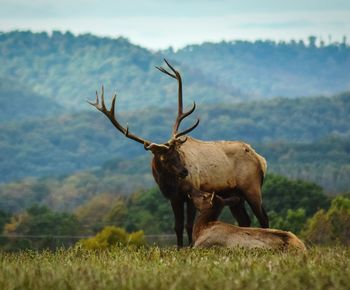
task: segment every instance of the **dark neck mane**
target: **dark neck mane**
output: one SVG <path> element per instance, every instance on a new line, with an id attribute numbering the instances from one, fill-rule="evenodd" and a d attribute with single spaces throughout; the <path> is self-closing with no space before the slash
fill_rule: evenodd
<path id="1" fill-rule="evenodd" d="M 162 166 L 160 161 L 155 157 L 154 157 L 152 161 L 152 172 L 153 176 L 159 187 L 159 188 L 165 197 L 169 198 L 173 197 L 177 195 L 178 189 L 178 185 L 177 176 L 173 173 L 169 171 L 163 166 Z"/>

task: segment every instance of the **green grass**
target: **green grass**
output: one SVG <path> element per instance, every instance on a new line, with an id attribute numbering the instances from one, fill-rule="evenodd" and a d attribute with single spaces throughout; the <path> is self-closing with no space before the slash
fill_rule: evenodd
<path id="1" fill-rule="evenodd" d="M 238 249 L 231 250 L 223 249 L 189 249 L 177 250 L 173 248 L 162 249 L 155 247 L 138 249 L 117 247 L 110 250 L 95 252 L 79 249 L 61 250 L 54 253 L 50 252 L 38 252 L 0 253 L 0 290 L 13 289 L 123 289 L 213 289 L 217 290 L 230 289 L 350 289 L 350 248 L 339 247 L 311 248 L 307 254 L 273 252 L 269 251 L 253 250 L 249 251 Z"/>

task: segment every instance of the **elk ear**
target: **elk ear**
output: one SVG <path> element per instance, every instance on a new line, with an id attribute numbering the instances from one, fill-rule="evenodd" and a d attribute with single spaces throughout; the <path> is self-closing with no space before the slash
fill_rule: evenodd
<path id="1" fill-rule="evenodd" d="M 216 195 L 216 200 L 218 200 L 221 204 L 226 205 L 225 200 L 221 197 L 218 195 Z"/>
<path id="2" fill-rule="evenodd" d="M 213 201 L 215 196 L 215 192 L 214 191 L 211 195 L 210 200 L 210 205 L 213 205 Z"/>
<path id="3" fill-rule="evenodd" d="M 183 136 L 179 137 L 176 139 L 179 144 L 182 144 L 186 142 L 188 138 L 186 135 L 183 139 L 182 137 Z"/>

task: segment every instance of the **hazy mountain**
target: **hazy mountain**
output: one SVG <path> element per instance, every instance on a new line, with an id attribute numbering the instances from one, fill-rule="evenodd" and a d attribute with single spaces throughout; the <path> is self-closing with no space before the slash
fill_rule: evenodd
<path id="1" fill-rule="evenodd" d="M 350 125 L 350 93 L 329 97 L 293 98 L 300 96 L 329 94 L 350 88 L 349 61 L 350 48 L 343 44 L 333 44 L 317 47 L 311 42 L 307 45 L 301 42 L 280 43 L 270 42 L 223 42 L 189 46 L 175 52 L 170 49 L 159 52 L 153 52 L 131 43 L 125 38 L 114 39 L 97 37 L 89 34 L 78 36 L 68 33 L 55 32 L 51 35 L 44 33 L 20 32 L 0 33 L 0 182 L 10 182 L 30 176 L 37 177 L 65 175 L 80 171 L 103 168 L 98 174 L 105 176 L 106 172 L 118 172 L 118 181 L 108 181 L 128 192 L 133 191 L 133 184 L 126 183 L 134 173 L 143 182 L 135 182 L 135 187 L 143 183 L 149 186 L 151 179 L 148 164 L 151 154 L 144 151 L 141 145 L 127 139 L 114 129 L 104 116 L 86 103 L 85 99 L 94 99 L 94 91 L 104 83 L 108 105 L 114 88 L 118 90 L 117 112 L 122 124 L 129 123 L 130 131 L 155 142 L 164 142 L 168 140 L 172 125 L 176 113 L 177 87 L 176 81 L 156 70 L 154 66 L 164 65 L 162 58 L 166 56 L 183 75 L 185 108 L 195 100 L 197 104 L 197 111 L 184 126 L 194 120 L 195 114 L 201 118 L 201 124 L 192 135 L 203 140 L 243 140 L 250 143 L 268 159 L 269 170 L 295 178 L 302 178 L 314 181 L 322 185 L 330 192 L 344 191 L 350 187 L 349 147 Z M 75 173 L 71 178 L 77 182 L 86 182 Z M 277 94 L 280 98 L 269 98 Z"/>
<path id="2" fill-rule="evenodd" d="M 125 38 L 114 39 L 98 37 L 88 34 L 76 36 L 68 32 L 64 33 L 55 31 L 50 36 L 46 33 L 18 32 L 0 33 L 0 78 L 10 78 L 24 84 L 36 93 L 51 99 L 66 107 L 69 111 L 88 108 L 84 100 L 94 98 L 94 92 L 104 84 L 106 89 L 106 96 L 111 96 L 116 89 L 120 97 L 120 110 L 137 110 L 143 107 L 168 107 L 176 104 L 177 87 L 176 81 L 156 70 L 155 66 L 164 66 L 163 57 L 168 58 L 175 67 L 182 72 L 185 98 L 189 102 L 195 101 L 205 104 L 232 103 L 275 96 L 288 97 L 334 94 L 350 89 L 350 48 L 344 44 L 334 44 L 318 47 L 312 42 L 307 45 L 302 42 L 276 43 L 271 41 L 206 43 L 188 46 L 176 52 L 170 49 L 159 52 L 153 52 L 131 43 Z"/>
<path id="3" fill-rule="evenodd" d="M 103 83 L 106 89 L 106 96 L 111 96 L 116 89 L 120 97 L 122 110 L 133 110 L 143 107 L 164 107 L 177 103 L 177 84 L 175 80 L 158 71 L 155 66 L 165 65 L 162 57 L 139 46 L 134 45 L 124 38 L 111 39 L 97 37 L 89 34 L 78 36 L 67 33 L 54 32 L 51 36 L 45 33 L 18 32 L 0 33 L 0 76 L 7 76 L 29 86 L 36 92 L 56 101 L 70 110 L 83 109 L 87 108 L 85 100 L 94 98 L 96 88 L 98 91 Z M 182 72 L 184 79 L 184 92 L 188 100 L 200 100 L 205 103 L 216 103 L 218 99 L 223 102 L 233 102 L 240 96 L 237 89 L 231 88 L 222 88 L 207 78 L 202 76 L 201 71 L 191 66 L 184 66 L 175 61 L 171 61 L 173 65 Z"/>
<path id="4" fill-rule="evenodd" d="M 63 107 L 59 105 L 54 101 L 40 95 L 32 91 L 31 88 L 26 87 L 12 80 L 0 78 L 0 122 L 18 121 L 19 122 L 33 118 L 37 118 L 56 115 L 64 112 Z"/>
<path id="5" fill-rule="evenodd" d="M 92 107 L 92 112 L 67 115 L 51 118 L 43 118 L 39 120 L 7 123 L 0 126 L 1 135 L 0 150 L 0 177 L 2 182 L 29 176 L 47 176 L 59 174 L 65 174 L 79 170 L 97 167 L 108 160 L 116 158 L 127 160 L 149 155 L 140 144 L 126 138 L 113 127 L 108 119 Z M 199 107 L 197 115 L 201 117 L 201 125 L 190 135 L 205 140 L 243 140 L 250 143 L 255 147 L 260 144 L 277 144 L 284 141 L 284 148 L 290 143 L 308 143 L 315 142 L 329 135 L 339 136 L 344 138 L 350 136 L 350 94 L 345 94 L 333 97 L 325 97 L 294 99 L 277 99 L 260 102 L 242 103 L 234 106 L 222 105 L 207 107 Z M 130 131 L 144 138 L 157 142 L 164 142 L 168 140 L 175 117 L 175 108 L 170 110 L 144 110 L 119 115 L 122 124 L 129 123 Z M 277 149 L 270 147 L 271 153 Z M 195 118 L 191 117 L 187 124 Z M 331 144 L 328 150 L 333 150 Z"/>
<path id="6" fill-rule="evenodd" d="M 308 45 L 301 41 L 297 42 L 293 41 L 289 42 L 257 41 L 253 42 L 243 41 L 208 43 L 187 46 L 176 52 L 168 50 L 163 53 L 186 65 L 191 65 L 199 69 L 203 74 L 221 87 L 230 88 L 238 88 L 247 95 L 258 99 L 277 96 L 286 96 L 291 97 L 333 94 L 350 89 L 350 47 L 344 44 L 335 43 L 335 44 L 316 46 L 314 37 L 310 37 Z"/>

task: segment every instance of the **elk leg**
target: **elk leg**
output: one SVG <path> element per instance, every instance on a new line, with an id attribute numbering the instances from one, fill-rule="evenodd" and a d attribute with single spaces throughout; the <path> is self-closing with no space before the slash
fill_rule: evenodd
<path id="1" fill-rule="evenodd" d="M 232 214 L 237 221 L 240 227 L 250 227 L 251 223 L 251 220 L 245 208 L 244 203 L 245 202 L 243 199 L 242 201 L 237 204 L 238 205 L 233 205 L 229 207 Z"/>
<path id="2" fill-rule="evenodd" d="M 177 244 L 178 248 L 184 247 L 183 246 L 183 240 L 184 220 L 184 203 L 182 200 L 174 199 L 176 200 L 171 200 L 171 205 L 173 210 L 175 221 L 175 225 L 174 229 L 177 237 Z"/>
<path id="3" fill-rule="evenodd" d="M 186 227 L 188 238 L 189 247 L 190 246 L 192 246 L 192 238 L 193 226 L 196 213 L 196 209 L 192 201 L 193 200 L 188 199 L 187 202 L 187 209 L 186 207 L 187 213 Z"/>
<path id="4" fill-rule="evenodd" d="M 259 189 L 258 191 L 248 192 L 246 192 L 245 196 L 247 201 L 249 204 L 253 212 L 257 218 L 262 228 L 268 228 L 269 226 L 269 222 L 268 217 L 262 205 L 261 196 L 261 190 Z"/>
<path id="5" fill-rule="evenodd" d="M 264 217 L 267 222 L 267 227 L 269 227 L 269 219 L 265 209 L 263 205 L 261 205 L 262 210 L 263 214 Z"/>

